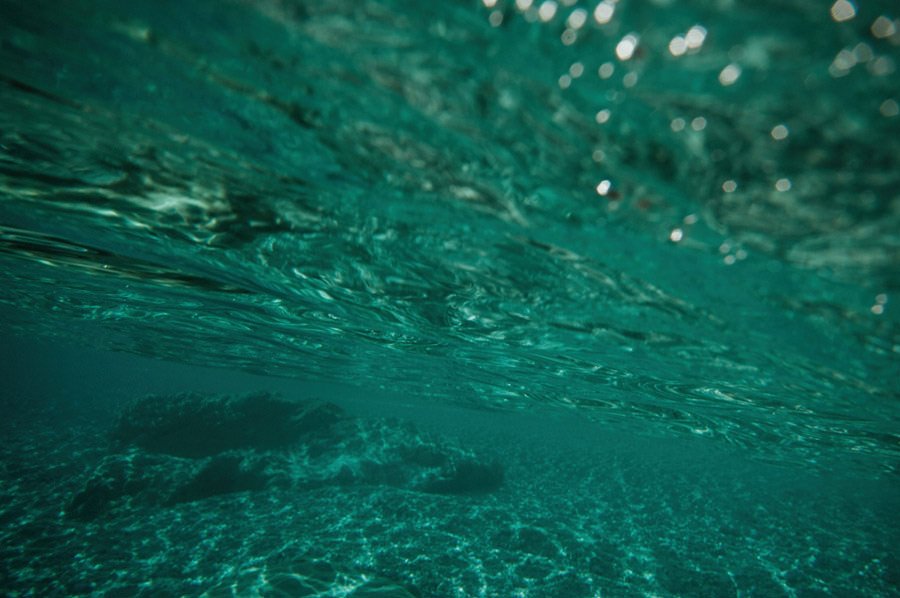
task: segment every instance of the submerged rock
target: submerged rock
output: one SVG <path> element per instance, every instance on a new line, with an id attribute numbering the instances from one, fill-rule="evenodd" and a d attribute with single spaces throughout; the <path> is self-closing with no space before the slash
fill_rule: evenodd
<path id="1" fill-rule="evenodd" d="M 185 483 L 177 487 L 167 502 L 171 503 L 188 502 L 199 500 L 212 496 L 247 491 L 264 490 L 272 479 L 272 474 L 260 460 L 246 459 L 239 455 L 227 454 L 217 456 L 206 461 L 200 469 Z"/>
<path id="2" fill-rule="evenodd" d="M 482 461 L 474 452 L 419 431 L 412 425 L 395 420 L 365 419 L 348 416 L 337 406 L 326 403 L 288 401 L 265 392 L 237 397 L 189 394 L 141 399 L 126 409 L 111 434 L 122 451 L 105 456 L 67 507 L 69 517 L 87 520 L 112 514 L 122 507 L 167 506 L 241 492 L 280 491 L 301 491 L 331 485 L 388 485 L 420 492 L 444 494 L 473 494 L 491 492 L 502 485 L 504 471 L 498 463 Z"/>
<path id="3" fill-rule="evenodd" d="M 326 403 L 289 401 L 269 393 L 261 392 L 239 396 L 206 395 L 195 393 L 185 393 L 172 396 L 149 396 L 135 402 L 124 410 L 113 432 L 113 438 L 122 445 L 135 445 L 148 451 L 183 457 L 205 457 L 236 449 L 278 449 L 294 444 L 309 436 L 325 433 L 335 423 L 345 416 L 342 409 L 334 404 Z"/>
<path id="4" fill-rule="evenodd" d="M 140 503 L 149 504 L 165 502 L 166 492 L 174 478 L 188 478 L 191 474 L 192 463 L 182 460 L 173 460 L 164 456 L 148 455 L 135 450 L 120 454 L 106 456 L 95 469 L 80 491 L 73 497 L 66 509 L 67 515 L 73 518 L 89 520 L 109 514 L 114 507 L 131 505 L 136 496 Z"/>

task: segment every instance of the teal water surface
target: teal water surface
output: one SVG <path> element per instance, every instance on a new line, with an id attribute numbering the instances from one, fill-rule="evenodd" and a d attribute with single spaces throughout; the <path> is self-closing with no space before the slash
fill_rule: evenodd
<path id="1" fill-rule="evenodd" d="M 894 304 L 900 283 L 900 14 L 891 2 L 568 1 L 327 1 L 282 0 L 1 2 L 0 9 L 0 327 L 4 340 L 3 545 L 0 590 L 12 594 L 228 594 L 492 596 L 805 596 L 896 595 L 900 457 L 900 322 Z M 315 398 L 333 406 L 334 421 L 279 432 L 275 416 Z M 178 419 L 217 447 L 181 454 L 170 436 L 144 441 Z M 167 409 L 125 407 L 149 392 L 179 407 Z M 146 431 L 122 441 L 123 417 Z"/>

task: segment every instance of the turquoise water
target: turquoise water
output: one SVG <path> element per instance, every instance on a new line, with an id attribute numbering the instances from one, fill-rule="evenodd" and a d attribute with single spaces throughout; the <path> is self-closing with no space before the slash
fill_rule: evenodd
<path id="1" fill-rule="evenodd" d="M 900 407 L 900 318 L 895 306 L 900 281 L 900 14 L 892 2 L 509 1 L 349 1 L 251 0 L 2 2 L 0 8 L 0 306 L 3 454 L 0 475 L 0 594 L 23 595 L 634 596 L 887 596 L 900 594 Z"/>

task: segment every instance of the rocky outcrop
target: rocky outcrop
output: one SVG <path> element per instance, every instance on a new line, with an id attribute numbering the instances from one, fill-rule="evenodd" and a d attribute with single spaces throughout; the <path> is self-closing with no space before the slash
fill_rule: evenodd
<path id="1" fill-rule="evenodd" d="M 302 491 L 329 485 L 388 485 L 421 492 L 445 494 L 475 494 L 493 491 L 501 486 L 504 472 L 499 464 L 485 461 L 471 451 L 416 430 L 412 425 L 395 420 L 363 419 L 349 416 L 338 406 L 326 403 L 289 401 L 271 394 L 260 393 L 235 397 L 192 394 L 144 398 L 126 408 L 112 432 L 114 452 L 104 457 L 66 508 L 68 516 L 88 520 L 113 514 L 122 507 L 167 506 L 233 493 L 284 490 Z"/>
<path id="2" fill-rule="evenodd" d="M 309 437 L 326 434 L 332 425 L 345 416 L 341 408 L 328 403 L 288 401 L 271 394 L 263 392 L 238 396 L 206 395 L 195 393 L 188 393 L 171 396 L 149 396 L 135 402 L 124 410 L 113 432 L 113 437 L 121 446 L 133 445 L 151 452 L 194 458 L 212 456 L 229 450 L 252 449 L 259 450 L 287 448 Z"/>

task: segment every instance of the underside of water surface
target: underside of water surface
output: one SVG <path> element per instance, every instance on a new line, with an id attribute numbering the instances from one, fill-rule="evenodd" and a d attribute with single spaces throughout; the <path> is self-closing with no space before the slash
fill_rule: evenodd
<path id="1" fill-rule="evenodd" d="M 0 593 L 14 595 L 640 596 L 883 596 L 900 594 L 900 404 L 900 11 L 893 2 L 694 0 L 327 0 L 0 1 L 0 407 L 3 411 L 0 481 Z"/>

